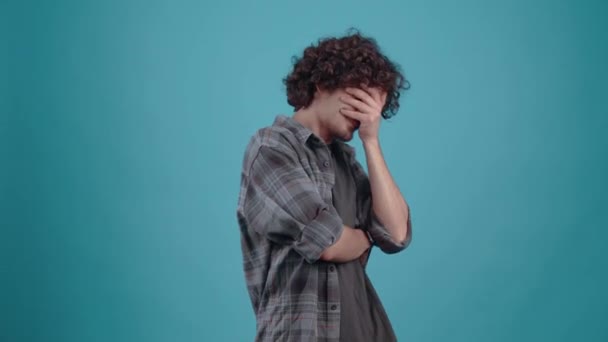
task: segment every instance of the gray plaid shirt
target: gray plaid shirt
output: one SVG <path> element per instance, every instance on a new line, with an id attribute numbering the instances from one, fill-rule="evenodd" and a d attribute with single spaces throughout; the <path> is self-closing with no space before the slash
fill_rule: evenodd
<path id="1" fill-rule="evenodd" d="M 250 140 L 244 156 L 237 213 L 240 228 L 244 270 L 247 286 L 257 321 L 256 341 L 339 341 L 340 323 L 340 286 L 337 273 L 332 263 L 319 260 L 321 253 L 340 237 L 344 225 L 332 203 L 332 188 L 334 184 L 334 173 L 330 164 L 331 157 L 329 147 L 309 130 L 290 117 L 279 115 L 271 126 L 260 129 Z M 393 240 L 372 209 L 370 182 L 360 163 L 355 158 L 354 149 L 345 143 L 336 141 L 348 158 L 356 184 L 356 227 L 369 232 L 376 246 L 386 253 L 396 253 L 406 248 L 411 240 L 411 218 L 408 222 L 408 240 L 401 244 Z"/>

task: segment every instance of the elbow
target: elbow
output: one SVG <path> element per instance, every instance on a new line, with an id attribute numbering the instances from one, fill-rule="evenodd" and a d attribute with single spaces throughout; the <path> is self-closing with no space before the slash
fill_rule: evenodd
<path id="1" fill-rule="evenodd" d="M 407 229 L 407 227 L 403 227 L 405 228 L 400 229 L 398 234 L 395 234 L 397 235 L 393 237 L 396 242 L 401 245 L 404 245 L 407 241 L 409 239 L 409 235 Z"/>
<path id="2" fill-rule="evenodd" d="M 401 246 L 401 250 L 407 248 L 410 243 L 412 239 L 411 227 L 409 225 L 406 229 L 406 233 L 401 236 L 400 235 L 398 240 L 397 238 L 397 243 Z"/>
<path id="3" fill-rule="evenodd" d="M 407 242 L 410 237 L 410 230 L 407 224 L 402 226 L 400 226 L 393 228 L 393 230 L 389 235 L 391 240 L 395 243 L 399 245 L 403 245 Z"/>
<path id="4" fill-rule="evenodd" d="M 406 221 L 405 219 L 405 224 L 399 228 L 398 232 L 399 232 L 395 238 L 395 241 L 404 248 L 408 246 L 411 240 L 412 236 L 412 228 L 411 219 L 409 213 L 409 209 L 408 211 L 408 216 Z"/>
<path id="5" fill-rule="evenodd" d="M 410 228 L 406 226 L 401 230 L 399 231 L 403 233 L 398 234 L 395 240 L 398 244 L 403 245 L 407 245 L 412 238 L 412 233 L 410 229 L 407 228 Z"/>
<path id="6" fill-rule="evenodd" d="M 378 241 L 378 245 L 383 252 L 387 254 L 394 254 L 398 253 L 402 251 L 408 247 L 411 241 L 411 230 L 407 230 L 407 234 L 396 234 L 395 236 L 387 234 L 385 239 Z"/>
<path id="7" fill-rule="evenodd" d="M 375 237 L 376 244 L 385 254 L 394 254 L 402 251 L 408 247 L 412 239 L 412 230 L 411 219 L 408 213 L 407 218 L 400 221 L 389 229 L 387 226 L 382 227 L 382 222 L 376 218 L 381 229 L 380 234 L 377 233 Z"/>
<path id="8" fill-rule="evenodd" d="M 397 240 L 397 242 L 401 247 L 402 245 L 404 250 L 410 243 L 411 241 L 411 234 L 408 233 L 408 234 L 401 238 Z"/>

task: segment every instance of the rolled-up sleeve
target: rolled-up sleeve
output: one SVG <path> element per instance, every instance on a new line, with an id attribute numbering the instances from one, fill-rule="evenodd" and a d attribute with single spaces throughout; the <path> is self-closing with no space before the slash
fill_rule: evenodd
<path id="1" fill-rule="evenodd" d="M 410 243 L 412 238 L 411 215 L 408 214 L 407 229 L 407 232 L 405 241 L 396 241 L 390 234 L 376 214 L 374 212 L 370 204 L 369 213 L 370 217 L 371 217 L 369 226 L 367 228 L 371 236 L 374 241 L 374 245 L 377 245 L 380 249 L 386 253 L 391 254 L 399 252 L 405 249 Z M 408 212 L 409 214 L 409 204 L 408 206 Z"/>
<path id="2" fill-rule="evenodd" d="M 244 215 L 250 227 L 255 231 L 275 243 L 288 246 L 292 248 L 310 263 L 317 261 L 325 249 L 337 241 L 343 230 L 343 223 L 335 208 L 323 200 L 316 186 L 304 170 L 296 157 L 284 148 L 265 146 L 261 146 L 248 172 L 247 185 L 243 208 Z"/>

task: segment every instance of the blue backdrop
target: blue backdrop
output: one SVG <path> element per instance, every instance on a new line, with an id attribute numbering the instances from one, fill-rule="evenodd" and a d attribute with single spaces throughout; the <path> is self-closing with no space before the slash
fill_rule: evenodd
<path id="1" fill-rule="evenodd" d="M 291 114 L 281 80 L 290 70 L 292 57 L 322 36 L 343 34 L 351 25 L 376 38 L 388 56 L 399 63 L 413 86 L 403 97 L 400 113 L 381 127 L 381 140 L 387 163 L 411 207 L 414 232 L 412 244 L 402 254 L 387 256 L 375 251 L 368 269 L 400 340 L 407 341 L 608 341 L 607 208 L 608 88 L 608 7 L 602 1 L 273 1 L 163 1 L 123 1 L 34 1 L 2 6 L 1 158 L 2 165 L 0 263 L 0 341 L 88 341 L 252 341 L 255 328 L 254 315 L 245 289 L 236 212 L 242 155 L 247 141 L 257 128 L 270 124 L 277 114 Z M 364 155 L 358 138 L 352 141 L 363 163 Z"/>

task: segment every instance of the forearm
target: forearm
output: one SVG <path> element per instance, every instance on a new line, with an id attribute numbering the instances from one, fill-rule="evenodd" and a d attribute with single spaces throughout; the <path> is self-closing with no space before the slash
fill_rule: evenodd
<path id="1" fill-rule="evenodd" d="M 407 236 L 407 225 L 409 214 L 409 209 L 398 187 L 394 181 L 389 171 L 381 151 L 380 145 L 378 140 L 363 141 L 366 156 L 373 203 L 373 211 L 382 222 L 395 241 L 402 242 L 406 240 Z"/>
<path id="2" fill-rule="evenodd" d="M 358 258 L 370 247 L 370 243 L 364 231 L 346 226 L 344 226 L 343 232 L 338 240 L 332 245 L 325 250 L 321 256 L 321 260 L 335 262 L 348 262 Z"/>

